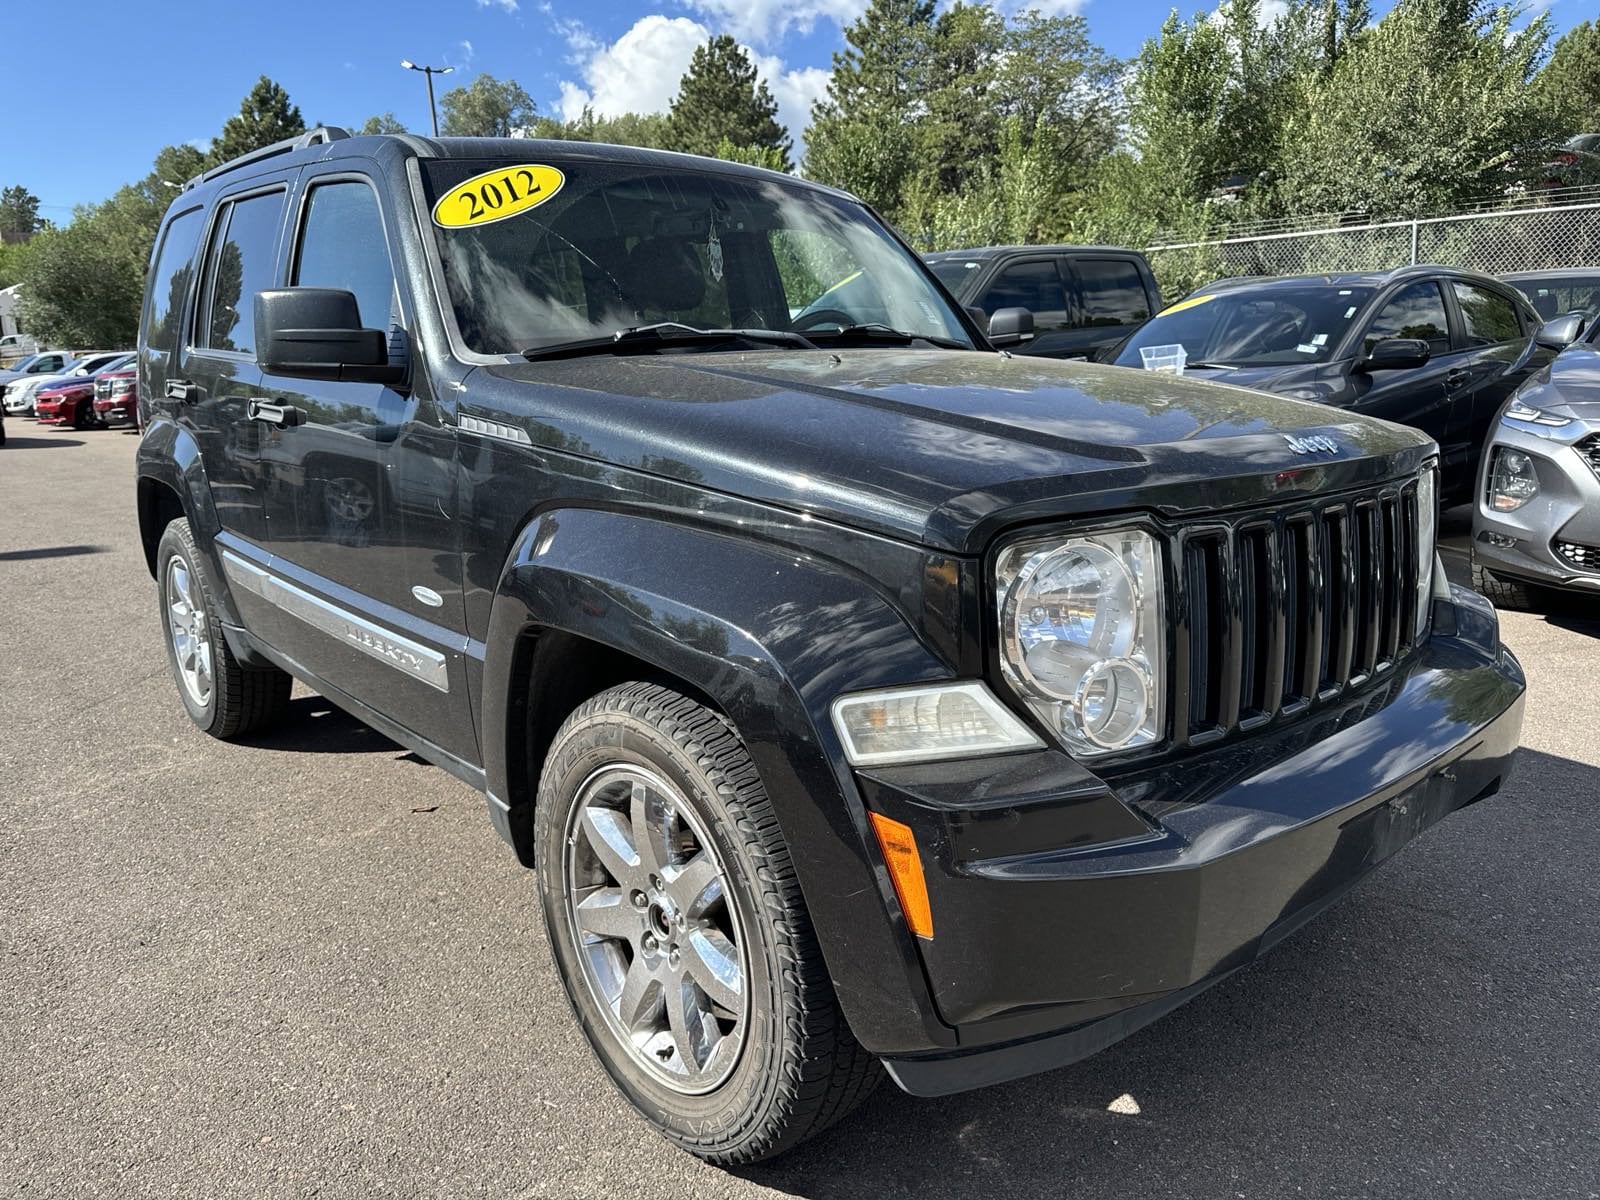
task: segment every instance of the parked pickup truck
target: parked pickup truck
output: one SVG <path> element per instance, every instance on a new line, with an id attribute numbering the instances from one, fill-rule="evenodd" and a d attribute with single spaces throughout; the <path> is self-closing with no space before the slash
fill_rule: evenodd
<path id="1" fill-rule="evenodd" d="M 1519 738 L 1525 682 L 1485 600 L 1448 584 L 1435 556 L 1437 446 L 1421 433 L 1351 413 L 1183 378 L 1001 354 L 909 248 L 850 195 L 757 168 L 637 149 L 529 140 L 356 137 L 319 129 L 212 169 L 179 192 L 158 233 L 140 327 L 137 513 L 179 699 L 201 731 L 234 739 L 286 718 L 292 676 L 483 793 L 492 825 L 528 867 L 576 1025 L 624 1097 L 673 1142 L 720 1164 L 768 1158 L 843 1117 L 884 1073 L 916 1095 L 941 1095 L 1071 1063 L 1152 1021 L 1275 944 L 1437 820 L 1500 789 Z"/>
<path id="2" fill-rule="evenodd" d="M 1094 358 L 1118 343 L 1162 307 L 1158 285 L 1143 254 L 1126 248 L 1081 246 L 1008 246 L 945 251 L 926 255 L 930 267 L 961 304 L 981 315 L 991 343 L 1018 353 L 1060 358 Z"/>

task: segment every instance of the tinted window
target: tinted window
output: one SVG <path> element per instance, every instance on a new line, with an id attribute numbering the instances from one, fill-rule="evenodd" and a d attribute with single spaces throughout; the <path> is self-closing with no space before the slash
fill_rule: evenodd
<path id="1" fill-rule="evenodd" d="M 972 259 L 948 258 L 933 261 L 929 263 L 930 268 L 939 280 L 955 295 L 959 298 L 966 287 L 977 275 L 982 265 L 980 261 Z"/>
<path id="2" fill-rule="evenodd" d="M 1523 336 L 1516 309 L 1509 299 L 1486 289 L 1457 282 L 1452 285 L 1461 314 L 1466 345 L 1470 347 L 1493 345 L 1518 340 Z"/>
<path id="3" fill-rule="evenodd" d="M 201 347 L 250 354 L 254 352 L 253 298 L 257 292 L 274 286 L 275 249 L 284 200 L 283 192 L 275 192 L 228 203 L 219 218 L 212 249 L 208 258 L 207 303 L 198 341 Z"/>
<path id="4" fill-rule="evenodd" d="M 1091 326 L 1121 325 L 1141 322 L 1149 318 L 1149 304 L 1140 272 L 1134 263 L 1124 260 L 1094 259 L 1073 259 L 1073 268 L 1078 277 L 1085 325 Z"/>
<path id="5" fill-rule="evenodd" d="M 1036 316 L 1051 315 L 1064 316 L 1066 308 L 1065 293 L 1054 261 L 1020 262 L 1004 268 L 985 293 L 981 305 L 986 315 L 991 316 L 1000 308 L 1025 307 Z"/>
<path id="6" fill-rule="evenodd" d="M 1580 311 L 1592 315 L 1600 312 L 1600 275 L 1594 276 L 1523 280 L 1514 284 L 1529 300 L 1542 320 L 1549 320 L 1569 312 Z"/>
<path id="7" fill-rule="evenodd" d="M 177 347 L 179 325 L 194 269 L 193 262 L 202 226 L 202 209 L 195 208 L 174 218 L 167 225 L 153 269 L 143 322 L 145 344 L 156 349 L 170 352 Z"/>
<path id="8" fill-rule="evenodd" d="M 318 186 L 312 189 L 292 283 L 299 285 L 350 290 L 355 296 L 363 326 L 388 330 L 391 323 L 394 281 L 378 200 L 371 187 L 363 182 L 347 181 Z"/>
<path id="9" fill-rule="evenodd" d="M 1207 364 L 1232 367 L 1271 366 L 1327 361 L 1344 338 L 1356 316 L 1370 298 L 1372 289 L 1276 285 L 1264 287 L 1245 286 L 1193 296 L 1168 308 L 1141 326 L 1128 340 L 1115 361 L 1120 365 L 1140 366 L 1142 347 L 1179 344 L 1185 347 L 1189 367 Z"/>
<path id="10" fill-rule="evenodd" d="M 1427 340 L 1434 354 L 1446 352 L 1450 347 L 1447 318 L 1440 288 L 1435 282 L 1420 282 L 1405 286 L 1383 306 L 1367 330 L 1363 343 L 1364 352 L 1369 353 L 1377 342 L 1386 338 L 1414 338 Z"/>

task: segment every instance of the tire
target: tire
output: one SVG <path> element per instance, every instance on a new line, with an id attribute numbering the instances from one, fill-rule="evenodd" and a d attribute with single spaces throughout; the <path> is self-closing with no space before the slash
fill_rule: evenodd
<path id="1" fill-rule="evenodd" d="M 842 1118 L 870 1093 L 882 1076 L 876 1061 L 855 1040 L 840 1010 L 804 905 L 792 862 L 754 764 L 730 722 L 682 694 L 654 683 L 633 682 L 610 689 L 576 708 L 557 733 L 542 771 L 536 813 L 536 862 L 546 929 L 575 1016 L 597 1057 L 624 1096 L 668 1140 L 711 1163 L 750 1164 L 783 1152 Z M 655 836 L 639 839 L 634 814 L 643 811 Z M 659 850 L 622 852 L 622 844 L 659 846 Z M 636 1018 L 625 1035 L 621 1015 L 625 1007 Z"/>
<path id="2" fill-rule="evenodd" d="M 1495 575 L 1474 560 L 1471 567 L 1472 588 L 1490 599 L 1497 609 L 1513 611 L 1533 611 L 1543 607 L 1544 594 L 1542 589 L 1515 579 Z"/>
<path id="3" fill-rule="evenodd" d="M 81 402 L 75 407 L 73 425 L 76 431 L 86 431 L 94 427 L 95 423 L 92 407 L 92 403 L 85 403 Z"/>
<path id="4" fill-rule="evenodd" d="M 183 707 L 197 727 L 216 738 L 228 739 L 265 730 L 286 714 L 294 679 L 276 667 L 249 667 L 237 661 L 221 631 L 221 616 L 187 520 L 181 517 L 168 524 L 157 547 L 157 597 L 169 662 Z"/>

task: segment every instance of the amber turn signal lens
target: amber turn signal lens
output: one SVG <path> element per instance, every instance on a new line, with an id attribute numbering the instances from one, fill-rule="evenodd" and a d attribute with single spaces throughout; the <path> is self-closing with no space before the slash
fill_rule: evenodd
<path id="1" fill-rule="evenodd" d="M 929 939 L 933 938 L 933 925 L 928 894 L 919 854 L 911 829 L 904 824 L 875 812 L 870 812 L 869 816 L 891 876 L 908 928 L 916 936 Z"/>

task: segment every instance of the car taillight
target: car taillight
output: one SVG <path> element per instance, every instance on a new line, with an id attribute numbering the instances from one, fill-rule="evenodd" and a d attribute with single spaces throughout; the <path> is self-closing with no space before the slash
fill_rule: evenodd
<path id="1" fill-rule="evenodd" d="M 1562 152 L 1555 155 L 1555 161 L 1562 165 L 1576 165 L 1579 160 L 1578 155 L 1568 152 Z"/>

